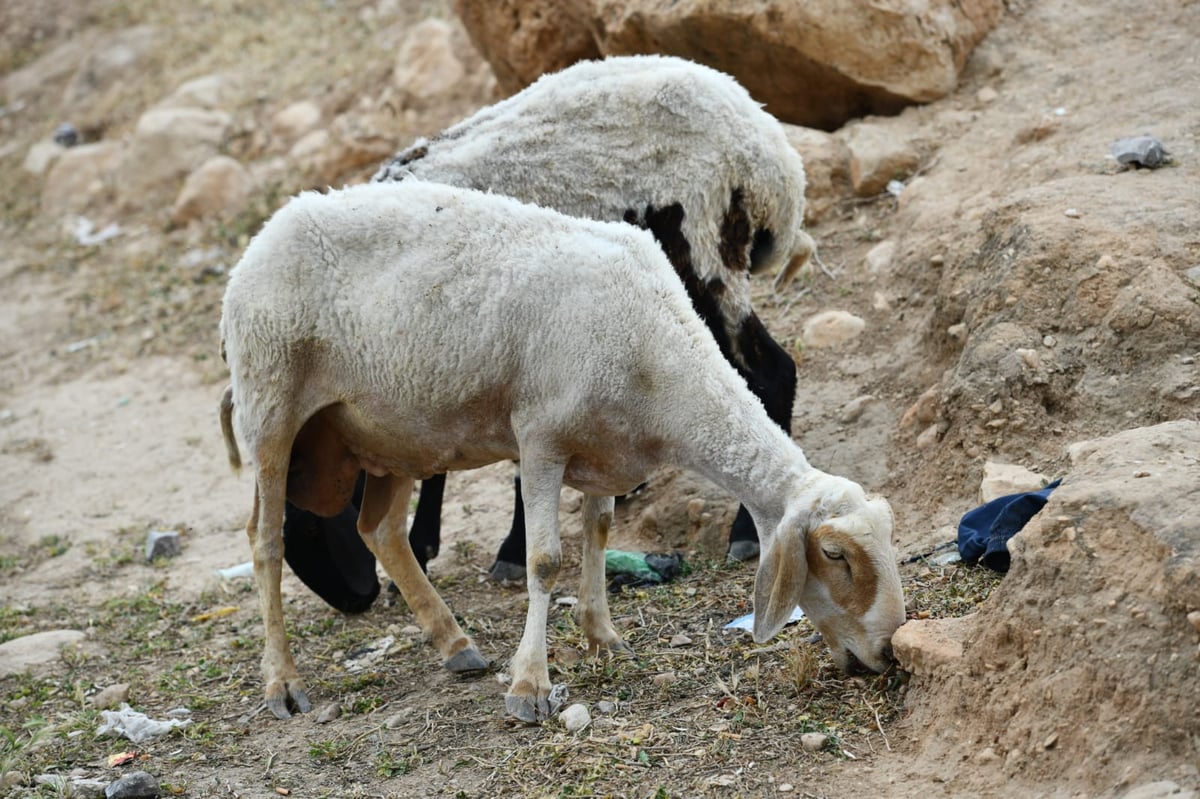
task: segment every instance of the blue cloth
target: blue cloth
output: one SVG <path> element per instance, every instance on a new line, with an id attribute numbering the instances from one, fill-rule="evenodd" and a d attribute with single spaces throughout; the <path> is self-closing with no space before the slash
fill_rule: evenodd
<path id="1" fill-rule="evenodd" d="M 959 552 L 963 561 L 969 565 L 977 563 L 999 572 L 1007 572 L 1010 565 L 1010 557 L 1006 544 L 1046 503 L 1051 492 L 1061 483 L 1061 478 L 1036 491 L 1002 496 L 968 512 L 960 520 L 957 539 Z"/>

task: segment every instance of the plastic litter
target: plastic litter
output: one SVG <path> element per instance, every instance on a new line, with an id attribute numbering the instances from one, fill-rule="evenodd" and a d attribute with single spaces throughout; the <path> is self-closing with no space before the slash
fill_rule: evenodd
<path id="1" fill-rule="evenodd" d="M 94 246 L 105 242 L 121 234 L 121 227 L 116 223 L 110 223 L 97 231 L 93 222 L 86 217 L 79 217 L 73 226 L 72 231 L 78 244 L 82 246 Z"/>
<path id="2" fill-rule="evenodd" d="M 227 568 L 216 570 L 216 574 L 225 579 L 231 579 L 253 577 L 253 561 L 248 561 Z"/>
<path id="3" fill-rule="evenodd" d="M 742 630 L 748 632 L 753 632 L 754 612 L 737 618 L 726 624 L 723 628 L 725 630 Z M 794 610 L 786 623 L 789 624 L 797 622 L 805 616 L 804 611 L 797 606 Z"/>
<path id="4" fill-rule="evenodd" d="M 178 556 L 183 551 L 179 533 L 173 530 L 152 530 L 148 533 L 145 547 L 146 561 L 151 562 L 160 557 L 170 558 Z"/>
<path id="5" fill-rule="evenodd" d="M 53 132 L 52 139 L 55 143 L 67 148 L 75 146 L 79 143 L 79 134 L 77 129 L 70 123 L 65 122 L 57 126 Z"/>
<path id="6" fill-rule="evenodd" d="M 193 723 L 190 718 L 183 719 L 175 718 L 164 720 L 156 720 L 134 710 L 127 704 L 123 703 L 117 711 L 101 710 L 102 723 L 96 733 L 97 738 L 104 735 L 114 736 L 123 736 L 136 744 L 165 734 L 178 727 L 184 727 Z"/>
<path id="7" fill-rule="evenodd" d="M 609 578 L 608 590 L 615 592 L 626 586 L 655 585 L 670 581 L 678 577 L 682 571 L 683 561 L 682 556 L 677 553 L 666 554 L 652 553 L 648 554 L 610 549 L 605 551 L 606 574 Z"/>

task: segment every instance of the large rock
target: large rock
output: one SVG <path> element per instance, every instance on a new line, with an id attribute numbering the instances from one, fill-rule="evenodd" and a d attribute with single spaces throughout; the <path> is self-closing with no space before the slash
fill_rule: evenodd
<path id="1" fill-rule="evenodd" d="M 81 212 L 107 202 L 113 192 L 113 174 L 120 160 L 123 148 L 119 142 L 105 141 L 67 149 L 59 154 L 47 171 L 42 187 L 41 206 L 43 212 L 52 216 Z"/>
<path id="2" fill-rule="evenodd" d="M 601 52 L 582 16 L 575 0 L 541 0 L 537 2 L 522 0 L 455 0 L 455 8 L 477 48 L 491 65 L 500 89 L 509 94 L 515 93 L 546 73 L 560 70 L 578 61 L 599 57 Z"/>
<path id="3" fill-rule="evenodd" d="M 912 636 L 896 653 L 916 669 L 905 703 L 912 713 L 906 723 L 923 735 L 926 762 L 959 763 L 990 747 L 1005 776 L 1058 787 L 1066 795 L 1106 795 L 1135 776 L 1126 772 L 1126 753 L 1137 751 L 1139 768 L 1147 774 L 1172 774 L 1194 762 L 1200 632 L 1190 621 L 1200 606 L 1200 529 L 1194 513 L 1200 499 L 1200 422 L 1178 421 L 1124 432 L 1071 447 L 1069 473 L 1042 511 L 1010 543 L 1012 569 L 977 613 L 953 629 L 963 654 L 954 656 L 955 642 L 940 636 Z"/>
<path id="4" fill-rule="evenodd" d="M 470 35 L 509 91 L 515 91 L 544 73 L 594 55 L 657 53 L 684 56 L 734 75 L 767 110 L 784 121 L 830 130 L 850 119 L 870 113 L 893 114 L 908 104 L 932 101 L 952 90 L 971 50 L 998 20 L 1003 9 L 1002 0 L 931 0 L 920 4 L 899 0 L 826 0 L 802 3 L 773 0 L 512 0 L 498 3 L 458 0 L 455 5 Z M 594 49 L 587 44 L 584 33 L 590 33 Z"/>
<path id="5" fill-rule="evenodd" d="M 49 630 L 17 638 L 0 644 L 0 678 L 28 672 L 39 674 L 57 668 L 61 668 L 61 654 L 64 648 L 80 645 L 86 637 L 84 632 L 73 630 Z"/>
<path id="6" fill-rule="evenodd" d="M 116 32 L 98 40 L 89 47 L 88 52 L 67 84 L 62 99 L 63 109 L 70 111 L 89 104 L 94 99 L 117 87 L 127 78 L 133 77 L 145 69 L 152 54 L 163 38 L 162 32 L 151 26 L 139 26 Z"/>
<path id="7" fill-rule="evenodd" d="M 167 108 L 147 111 L 139 119 L 133 136 L 117 170 L 120 203 L 124 210 L 145 209 L 168 203 L 175 197 L 184 178 L 216 153 L 230 125 L 230 116 L 224 112 L 193 108 Z"/>
<path id="8" fill-rule="evenodd" d="M 230 219 L 246 209 L 253 193 L 254 181 L 247 169 L 234 158 L 224 155 L 217 155 L 207 161 L 188 176 L 172 208 L 172 221 L 179 226 L 194 220 L 204 218 Z"/>

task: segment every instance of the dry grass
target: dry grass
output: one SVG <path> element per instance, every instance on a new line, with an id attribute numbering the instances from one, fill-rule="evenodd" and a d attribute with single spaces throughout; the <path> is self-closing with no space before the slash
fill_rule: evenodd
<path id="1" fill-rule="evenodd" d="M 175 796 L 209 796 L 218 781 L 261 789 L 311 787 L 313 796 L 424 796 L 436 781 L 444 794 L 460 796 L 622 796 L 763 795 L 831 760 L 865 760 L 894 746 L 888 731 L 902 712 L 903 673 L 852 678 L 837 672 L 805 621 L 790 627 L 769 646 L 755 646 L 744 633 L 721 631 L 723 623 L 746 611 L 754 569 L 702 563 L 676 583 L 612 596 L 613 614 L 636 653 L 635 658 L 581 657 L 586 643 L 567 610 L 558 607 L 551 619 L 552 677 L 592 711 L 592 724 L 572 735 L 555 719 L 535 728 L 505 718 L 497 675 L 520 638 L 525 591 L 475 582 L 471 568 L 436 582 L 471 634 L 498 660 L 492 674 L 466 680 L 441 672 L 436 655 L 423 640 L 402 631 L 412 621 L 405 608 L 381 602 L 359 618 L 337 615 L 306 594 L 289 603 L 287 617 L 299 663 L 317 705 L 338 703 L 342 717 L 320 727 L 309 717 L 279 723 L 261 710 L 257 662 L 261 644 L 254 594 L 246 584 L 185 604 L 167 602 L 157 584 L 94 608 L 43 607 L 0 614 L 0 633 L 80 625 L 84 616 L 107 657 L 70 656 L 62 673 L 50 678 L 11 677 L 0 681 L 0 760 L 27 775 L 99 770 L 109 755 L 132 748 Z M 117 681 L 132 683 L 131 703 L 154 718 L 181 704 L 193 710 L 192 726 L 141 746 L 93 735 L 100 718 L 87 697 Z M 921 613 L 974 608 L 996 583 L 996 577 L 960 566 L 929 570 L 905 578 L 910 601 Z M 398 641 L 389 656 L 365 672 L 351 673 L 342 665 L 347 657 L 390 632 Z M 124 582 L 149 567 L 108 560 L 107 575 Z M 827 734 L 825 749 L 809 753 L 799 740 L 806 731 Z M 30 795 L 24 787 L 9 796 Z"/>

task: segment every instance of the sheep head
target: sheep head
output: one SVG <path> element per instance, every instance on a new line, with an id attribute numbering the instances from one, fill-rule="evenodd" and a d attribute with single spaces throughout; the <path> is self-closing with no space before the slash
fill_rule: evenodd
<path id="1" fill-rule="evenodd" d="M 905 605 L 891 539 L 893 523 L 890 506 L 882 497 L 868 497 L 855 482 L 824 474 L 790 501 L 782 521 L 771 534 L 763 535 L 763 547 L 755 583 L 755 617 L 753 634 L 756 642 L 763 643 L 783 628 L 794 607 L 799 605 L 829 645 L 833 660 L 845 672 L 855 659 L 872 671 L 883 672 L 892 661 L 891 636 L 905 620 Z"/>

